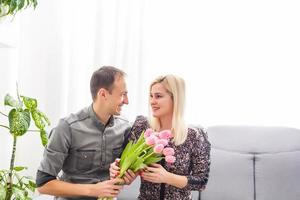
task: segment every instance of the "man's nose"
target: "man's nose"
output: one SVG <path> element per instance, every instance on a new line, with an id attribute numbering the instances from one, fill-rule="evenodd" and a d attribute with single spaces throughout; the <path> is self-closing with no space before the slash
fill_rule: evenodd
<path id="1" fill-rule="evenodd" d="M 128 97 L 124 97 L 123 101 L 123 105 L 124 104 L 128 105 L 129 103 Z"/>

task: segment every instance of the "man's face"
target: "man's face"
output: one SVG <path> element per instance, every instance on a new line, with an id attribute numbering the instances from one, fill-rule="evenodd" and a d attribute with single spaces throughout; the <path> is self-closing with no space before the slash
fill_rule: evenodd
<path id="1" fill-rule="evenodd" d="M 125 80 L 124 77 L 116 77 L 112 91 L 108 95 L 107 101 L 109 106 L 110 114 L 113 115 L 120 115 L 121 113 L 122 106 L 129 103 L 127 93 L 128 93 Z"/>

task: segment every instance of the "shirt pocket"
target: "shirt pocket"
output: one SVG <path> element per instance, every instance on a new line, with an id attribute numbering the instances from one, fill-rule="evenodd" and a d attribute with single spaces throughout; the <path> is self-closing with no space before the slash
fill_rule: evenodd
<path id="1" fill-rule="evenodd" d="M 96 154 L 96 150 L 83 150 L 79 149 L 77 150 L 76 151 L 76 169 L 80 171 L 84 171 L 91 170 L 93 166 L 95 154 Z"/>

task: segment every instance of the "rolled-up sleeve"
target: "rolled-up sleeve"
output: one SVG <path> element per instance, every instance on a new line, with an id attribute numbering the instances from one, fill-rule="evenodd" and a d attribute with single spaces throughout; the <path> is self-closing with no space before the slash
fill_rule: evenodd
<path id="1" fill-rule="evenodd" d="M 44 151 L 43 158 L 40 165 L 38 170 L 40 171 L 56 177 L 61 170 L 65 160 L 68 155 L 69 147 L 70 149 L 71 139 L 71 134 L 70 129 L 68 124 L 65 120 L 61 119 L 57 127 L 52 130 L 50 134 L 50 139 L 48 144 Z"/>
<path id="2" fill-rule="evenodd" d="M 191 161 L 191 170 L 190 175 L 186 176 L 188 180 L 187 189 L 192 190 L 199 190 L 199 191 L 204 189 L 208 181 L 209 174 L 210 168 L 210 155 L 211 145 L 207 138 L 207 133 L 200 129 L 198 133 L 196 135 L 193 146 Z"/>

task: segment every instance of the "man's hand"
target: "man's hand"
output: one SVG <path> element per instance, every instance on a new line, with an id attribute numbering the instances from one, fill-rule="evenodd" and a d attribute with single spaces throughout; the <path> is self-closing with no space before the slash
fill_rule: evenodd
<path id="1" fill-rule="evenodd" d="M 114 161 L 116 162 L 111 163 L 110 166 L 109 170 L 110 172 L 110 177 L 111 179 L 115 178 L 120 174 L 120 170 L 119 165 L 120 159 L 118 158 Z M 129 169 L 129 170 L 126 171 L 123 178 L 126 185 L 130 185 L 135 179 L 137 177 L 138 173 L 134 173 L 133 171 Z"/>
<path id="2" fill-rule="evenodd" d="M 114 179 L 115 178 L 120 174 L 120 170 L 119 165 L 120 159 L 118 158 L 116 158 L 115 162 L 111 163 L 110 166 L 109 170 L 110 174 L 110 179 Z"/>
<path id="3" fill-rule="evenodd" d="M 134 181 L 138 174 L 139 173 L 134 173 L 133 171 L 129 169 L 129 170 L 126 171 L 123 178 L 125 182 L 125 184 L 129 185 Z"/>
<path id="4" fill-rule="evenodd" d="M 105 181 L 95 184 L 91 192 L 91 195 L 89 196 L 102 197 L 116 197 L 119 193 L 120 191 L 123 187 L 124 180 L 119 178 L 115 178 L 115 179 Z"/>

